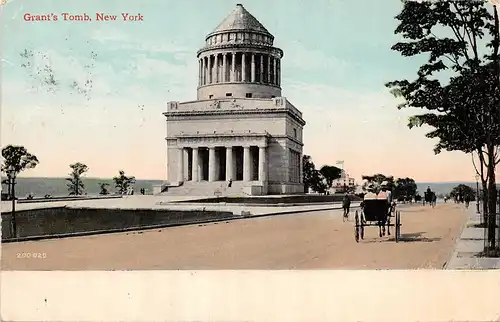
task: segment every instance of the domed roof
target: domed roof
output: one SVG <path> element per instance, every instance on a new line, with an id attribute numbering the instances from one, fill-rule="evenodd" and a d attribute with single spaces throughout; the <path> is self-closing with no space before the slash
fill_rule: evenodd
<path id="1" fill-rule="evenodd" d="M 240 4 L 237 4 L 236 8 L 220 23 L 210 35 L 227 31 L 238 30 L 252 31 L 267 34 L 272 36 L 266 28 L 251 14 Z"/>

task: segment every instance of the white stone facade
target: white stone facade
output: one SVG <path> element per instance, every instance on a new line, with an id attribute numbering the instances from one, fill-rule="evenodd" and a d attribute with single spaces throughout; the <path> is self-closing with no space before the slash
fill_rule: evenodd
<path id="1" fill-rule="evenodd" d="M 221 182 L 242 182 L 246 194 L 286 194 L 303 192 L 302 171 L 303 125 L 302 113 L 281 95 L 281 59 L 284 53 L 273 45 L 274 37 L 240 4 L 206 39 L 206 46 L 198 52 L 199 74 L 197 101 L 187 102 L 169 102 L 165 114 L 167 121 L 167 177 L 172 186 L 178 186 L 186 183 L 213 182 L 215 186 Z"/>

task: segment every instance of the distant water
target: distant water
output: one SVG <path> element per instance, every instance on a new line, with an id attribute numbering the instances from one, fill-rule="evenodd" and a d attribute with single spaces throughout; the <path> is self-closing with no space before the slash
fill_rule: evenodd
<path id="1" fill-rule="evenodd" d="M 28 178 L 18 177 L 16 187 L 16 195 L 22 198 L 31 193 L 36 197 L 43 197 L 46 193 L 54 197 L 63 196 L 68 196 L 67 182 L 65 178 Z M 436 194 L 447 194 L 456 186 L 460 184 L 465 184 L 476 190 L 476 183 L 466 182 L 417 182 L 418 192 L 422 195 L 429 185 Z M 85 192 L 90 195 L 95 195 L 100 193 L 100 183 L 109 183 L 108 189 L 112 194 L 116 191 L 113 180 L 109 178 L 105 179 L 95 178 L 83 178 L 83 182 L 85 186 Z M 139 193 L 140 189 L 144 188 L 151 194 L 153 185 L 163 184 L 164 180 L 137 180 L 134 186 L 135 193 Z M 2 185 L 2 191 L 6 191 L 6 186 Z"/>
<path id="2" fill-rule="evenodd" d="M 443 194 L 449 194 L 452 190 L 452 189 L 460 184 L 463 184 L 469 186 L 473 189 L 476 190 L 476 183 L 474 182 L 439 182 L 427 183 L 423 182 L 421 183 L 417 182 L 418 193 L 419 192 L 423 197 L 423 194 L 426 190 L 429 185 L 431 189 L 431 190 L 437 193 L 436 194 L 436 195 Z M 497 189 L 499 189 L 500 188 L 500 184 L 497 184 Z M 481 184 L 479 184 L 479 188 L 481 189 Z"/>
<path id="3" fill-rule="evenodd" d="M 68 196 L 68 189 L 67 185 L 68 181 L 64 178 L 26 178 L 20 177 L 16 179 L 16 196 L 21 198 L 25 197 L 30 193 L 34 194 L 35 197 L 42 197 L 46 194 L 49 194 L 54 197 Z M 100 183 L 109 183 L 108 190 L 111 194 L 116 191 L 113 180 L 109 178 L 105 179 L 95 178 L 81 178 L 85 187 L 85 192 L 89 195 L 97 195 L 100 191 Z M 134 186 L 135 193 L 138 194 L 141 188 L 145 188 L 147 192 L 152 193 L 152 185 L 162 184 L 165 180 L 137 180 Z M 2 185 L 2 192 L 6 191 L 7 187 L 6 185 Z"/>

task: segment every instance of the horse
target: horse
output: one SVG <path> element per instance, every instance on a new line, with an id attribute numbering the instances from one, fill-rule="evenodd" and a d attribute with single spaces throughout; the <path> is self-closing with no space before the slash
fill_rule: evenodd
<path id="1" fill-rule="evenodd" d="M 436 192 L 432 192 L 431 197 L 431 206 L 434 208 L 436 205 L 437 201 L 437 197 L 435 193 Z"/>
<path id="2" fill-rule="evenodd" d="M 371 222 L 373 226 L 379 226 L 379 237 L 385 236 L 386 232 L 385 227 L 390 221 L 389 217 L 394 208 L 396 203 L 394 201 L 392 204 L 384 197 L 373 194 L 367 194 L 361 204 L 362 212 L 361 221 L 361 225 L 365 226 L 367 222 Z M 388 225 L 387 230 L 388 235 L 390 235 L 390 229 Z"/>
<path id="3" fill-rule="evenodd" d="M 436 200 L 437 199 L 435 193 L 431 191 L 426 191 L 424 194 L 424 196 L 423 205 L 430 204 L 428 205 L 435 206 Z"/>

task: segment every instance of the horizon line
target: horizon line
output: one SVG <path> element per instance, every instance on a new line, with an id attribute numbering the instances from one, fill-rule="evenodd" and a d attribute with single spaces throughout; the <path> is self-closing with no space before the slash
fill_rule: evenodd
<path id="1" fill-rule="evenodd" d="M 65 179 L 69 177 L 58 176 L 60 177 L 52 176 L 45 177 L 35 176 L 19 176 L 16 178 L 37 179 Z M 415 183 L 475 183 L 475 181 L 419 181 L 415 180 Z M 135 180 L 139 180 L 158 181 L 167 181 L 169 180 L 162 179 L 140 178 L 135 178 Z M 106 177 L 108 178 L 101 177 L 89 177 L 83 176 L 83 178 L 90 179 L 113 179 L 113 177 Z"/>

